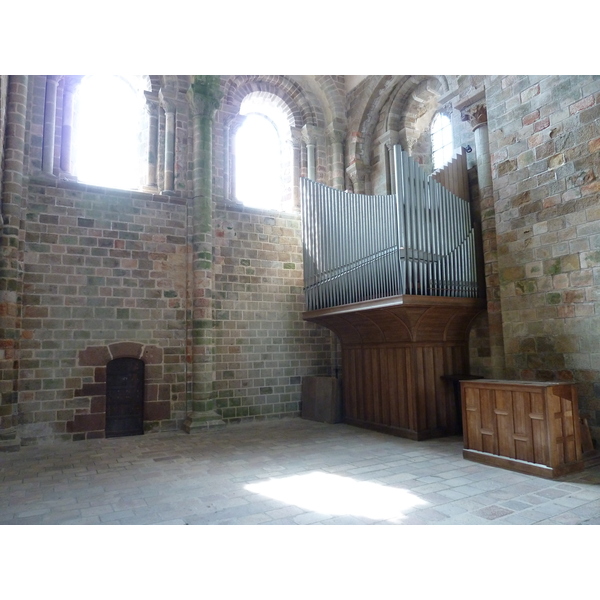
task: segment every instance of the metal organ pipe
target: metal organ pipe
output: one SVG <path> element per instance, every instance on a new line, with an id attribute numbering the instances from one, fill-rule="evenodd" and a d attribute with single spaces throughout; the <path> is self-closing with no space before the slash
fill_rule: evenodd
<path id="1" fill-rule="evenodd" d="M 379 196 L 343 192 L 306 179 L 302 179 L 303 256 L 307 309 L 312 310 L 402 294 L 459 296 L 474 296 L 478 294 L 474 233 L 471 223 L 469 202 L 447 191 L 441 184 L 426 176 L 415 162 L 397 146 L 393 148 L 395 194 Z"/>

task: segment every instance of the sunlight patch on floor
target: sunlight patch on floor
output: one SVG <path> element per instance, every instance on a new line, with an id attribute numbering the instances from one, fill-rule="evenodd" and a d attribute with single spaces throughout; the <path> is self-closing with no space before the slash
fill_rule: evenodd
<path id="1" fill-rule="evenodd" d="M 314 512 L 335 515 L 350 515 L 377 520 L 399 519 L 405 516 L 406 511 L 418 506 L 424 506 L 429 503 L 408 491 L 365 481 L 358 481 L 351 478 L 322 472 L 312 472 L 307 474 L 277 479 L 246 485 L 244 489 Z"/>

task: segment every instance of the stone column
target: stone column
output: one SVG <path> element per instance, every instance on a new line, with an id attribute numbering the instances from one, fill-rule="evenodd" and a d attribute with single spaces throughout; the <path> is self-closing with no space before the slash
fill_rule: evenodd
<path id="1" fill-rule="evenodd" d="M 316 129 L 314 126 L 306 125 L 302 129 L 302 134 L 305 145 L 306 143 L 307 157 L 307 178 L 316 181 Z"/>
<path id="2" fill-rule="evenodd" d="M 192 387 L 191 410 L 184 423 L 184 429 L 188 434 L 208 428 L 226 425 L 214 408 L 214 329 L 212 296 L 214 279 L 213 268 L 213 210 L 212 187 L 212 135 L 213 119 L 221 98 L 219 76 L 196 76 L 188 94 L 191 109 L 193 136 L 192 264 L 193 276 L 191 333 L 192 357 Z"/>
<path id="3" fill-rule="evenodd" d="M 300 169 L 302 152 L 301 151 L 302 137 L 301 130 L 297 128 L 292 128 L 291 131 L 292 157 L 292 165 L 291 163 L 292 172 L 291 176 L 292 180 L 292 203 L 294 208 L 300 209 L 301 205 L 300 176 L 301 171 Z"/>
<path id="4" fill-rule="evenodd" d="M 20 299 L 23 285 L 22 277 L 23 271 L 21 244 L 21 232 L 25 135 L 28 76 L 9 76 L 6 112 L 6 130 L 1 204 L 0 269 L 0 451 L 15 451 L 20 449 L 20 441 L 16 427 L 18 394 L 19 346 L 21 311 Z"/>
<path id="5" fill-rule="evenodd" d="M 500 378 L 505 377 L 505 355 L 498 268 L 495 213 L 492 182 L 492 171 L 490 155 L 486 106 L 483 101 L 478 101 L 466 107 L 461 107 L 461 117 L 463 121 L 468 121 L 474 130 L 478 184 L 480 195 L 480 205 L 479 210 L 481 217 L 484 268 L 490 341 L 491 365 L 491 377 Z"/>
<path id="6" fill-rule="evenodd" d="M 146 187 L 151 191 L 157 190 L 157 167 L 158 138 L 159 102 L 156 93 L 145 91 L 146 101 L 146 107 L 148 114 L 148 145 L 147 166 Z"/>
<path id="7" fill-rule="evenodd" d="M 56 105 L 58 84 L 61 77 L 54 75 L 46 77 L 46 91 L 44 115 L 43 140 L 42 171 L 47 174 L 53 175 L 54 163 L 55 131 L 56 127 Z"/>
<path id="8" fill-rule="evenodd" d="M 396 181 L 395 172 L 395 167 L 394 154 L 393 150 L 395 145 L 399 145 L 399 132 L 390 129 L 381 139 L 382 144 L 383 142 L 382 154 L 385 158 L 385 167 L 386 189 L 386 194 L 392 194 L 396 193 L 395 186 Z"/>
<path id="9" fill-rule="evenodd" d="M 331 125 L 327 132 L 332 151 L 331 160 L 332 169 L 331 170 L 331 186 L 336 189 L 340 190 L 344 190 L 344 160 L 343 145 L 344 135 L 343 131 L 334 129 Z"/>
<path id="10" fill-rule="evenodd" d="M 161 89 L 159 96 L 160 103 L 165 112 L 165 141 L 164 164 L 164 193 L 169 193 L 174 191 L 174 174 L 175 152 L 175 103 L 173 100 L 166 98 Z"/>
<path id="11" fill-rule="evenodd" d="M 61 171 L 69 175 L 73 173 L 72 156 L 72 148 L 73 140 L 72 136 L 73 130 L 74 106 L 74 96 L 76 87 L 81 80 L 82 76 L 69 76 L 65 78 L 63 101 L 63 108 L 62 127 L 61 146 L 60 165 Z"/>

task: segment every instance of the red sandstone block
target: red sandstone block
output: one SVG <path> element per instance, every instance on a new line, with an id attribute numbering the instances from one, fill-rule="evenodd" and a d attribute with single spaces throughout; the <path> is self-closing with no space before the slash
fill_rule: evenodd
<path id="1" fill-rule="evenodd" d="M 570 114 L 574 114 L 584 109 L 594 105 L 595 101 L 594 96 L 590 95 L 575 103 L 569 106 Z"/>
<path id="2" fill-rule="evenodd" d="M 170 402 L 148 402 L 144 404 L 144 420 L 153 421 L 168 419 L 170 418 Z"/>
<path id="3" fill-rule="evenodd" d="M 533 128 L 535 133 L 536 132 L 540 131 L 548 127 L 550 123 L 549 117 L 545 117 L 545 118 L 535 123 Z"/>
<path id="4" fill-rule="evenodd" d="M 539 117 L 540 113 L 538 109 L 535 110 L 522 118 L 522 124 L 525 126 L 535 122 Z"/>
<path id="5" fill-rule="evenodd" d="M 105 413 L 106 409 L 106 400 L 105 396 L 99 396 L 91 398 L 90 413 Z"/>
<path id="6" fill-rule="evenodd" d="M 106 387 L 105 383 L 84 383 L 81 389 L 75 390 L 75 396 L 80 397 L 93 396 L 104 395 L 106 391 Z"/>
<path id="7" fill-rule="evenodd" d="M 110 360 L 111 356 L 106 346 L 94 346 L 85 349 L 79 353 L 79 366 L 98 366 L 107 364 Z"/>
<path id="8" fill-rule="evenodd" d="M 588 148 L 590 152 L 590 153 L 594 153 L 600 151 L 600 137 L 590 140 L 588 143 Z"/>
<path id="9" fill-rule="evenodd" d="M 69 432 L 84 432 L 97 431 L 99 430 L 104 431 L 105 427 L 105 413 L 99 413 L 97 414 L 75 415 L 72 428 Z M 67 428 L 69 431 L 69 426 L 67 422 Z"/>
<path id="10" fill-rule="evenodd" d="M 126 357 L 131 358 L 140 358 L 141 352 L 143 347 L 142 344 L 137 343 L 133 342 L 118 342 L 108 346 L 111 355 L 113 359 L 116 358 Z"/>

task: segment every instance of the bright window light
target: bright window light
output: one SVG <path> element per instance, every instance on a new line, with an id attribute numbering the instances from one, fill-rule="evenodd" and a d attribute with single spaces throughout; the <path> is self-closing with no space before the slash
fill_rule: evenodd
<path id="1" fill-rule="evenodd" d="M 249 114 L 235 136 L 236 178 L 236 198 L 245 205 L 259 208 L 274 209 L 281 205 L 283 189 L 281 175 L 282 171 L 280 140 L 276 127 L 264 116 L 259 114 Z"/>
<path id="2" fill-rule="evenodd" d="M 144 123 L 144 98 L 142 93 L 131 84 L 136 82 L 123 77 L 107 75 L 93 75 L 84 78 L 78 88 L 75 103 L 75 120 L 73 149 L 75 172 L 79 181 L 91 184 L 124 189 L 136 189 L 140 187 L 142 180 L 141 140 Z"/>
<path id="3" fill-rule="evenodd" d="M 433 166 L 434 170 L 441 168 L 452 159 L 453 149 L 453 143 L 452 128 L 450 118 L 446 115 L 442 113 L 437 113 L 432 121 L 431 130 L 432 154 Z"/>
<path id="4" fill-rule="evenodd" d="M 281 211 L 284 198 L 286 185 L 291 175 L 291 136 L 289 116 L 277 97 L 266 97 L 260 93 L 250 93 L 243 101 L 240 108 L 240 115 L 246 118 L 236 133 L 234 141 L 235 171 L 235 198 L 247 206 Z"/>
<path id="5" fill-rule="evenodd" d="M 350 515 L 377 520 L 401 521 L 406 515 L 406 511 L 414 507 L 426 505 L 429 503 L 406 490 L 321 472 L 311 472 L 311 473 L 246 485 L 245 489 L 307 510 L 323 514 L 340 515 Z"/>

